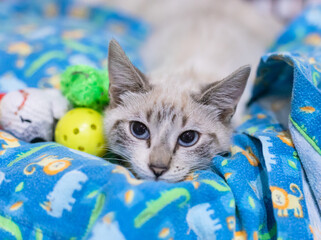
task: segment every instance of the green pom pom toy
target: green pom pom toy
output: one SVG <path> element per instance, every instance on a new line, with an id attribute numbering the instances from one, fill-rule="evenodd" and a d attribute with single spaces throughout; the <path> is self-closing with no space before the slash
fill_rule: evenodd
<path id="1" fill-rule="evenodd" d="M 107 71 L 98 70 L 92 67 L 83 65 L 77 65 L 68 67 L 61 77 L 61 90 L 65 97 L 76 107 L 84 107 L 91 108 L 100 112 L 102 111 L 109 101 L 108 94 L 109 80 Z"/>

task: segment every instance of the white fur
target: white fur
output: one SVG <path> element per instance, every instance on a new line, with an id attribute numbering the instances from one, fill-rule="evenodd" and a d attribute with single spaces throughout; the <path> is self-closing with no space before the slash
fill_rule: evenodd
<path id="1" fill-rule="evenodd" d="M 227 150 L 231 132 L 231 126 L 222 123 L 215 108 L 197 103 L 193 100 L 193 93 L 198 93 L 204 83 L 208 84 L 221 80 L 242 65 L 249 64 L 255 69 L 262 54 L 280 27 L 274 20 L 257 14 L 249 5 L 237 0 L 224 1 L 220 0 L 160 0 L 150 1 L 146 0 L 126 1 L 120 0 L 107 2 L 117 6 L 143 18 L 153 26 L 153 31 L 142 49 L 142 56 L 147 72 L 147 82 L 129 66 L 128 60 L 123 57 L 120 50 L 113 51 L 113 63 L 109 62 L 109 72 L 115 98 L 117 91 L 126 87 L 134 89 L 138 80 L 140 86 L 153 86 L 145 91 L 131 92 L 121 95 L 120 106 L 114 103 L 106 112 L 105 127 L 111 149 L 125 157 L 131 164 L 132 170 L 140 177 L 148 179 L 156 179 L 149 166 L 154 149 L 160 149 L 156 154 L 161 159 L 167 157 L 161 152 L 168 151 L 172 156 L 169 169 L 163 175 L 157 178 L 173 182 L 181 180 L 191 171 L 197 168 L 209 166 L 212 157 L 219 152 Z M 187 148 L 181 147 L 175 152 L 178 137 L 186 130 L 197 130 L 201 135 L 199 141 L 194 146 Z M 131 121 L 138 121 L 143 123 L 148 127 L 151 137 L 151 146 L 147 148 L 146 141 L 135 138 L 129 128 Z M 157 122 L 157 112 L 165 112 L 164 105 L 174 106 L 177 118 L 174 122 L 169 115 L 163 122 Z M 250 94 L 249 87 L 236 115 L 236 122 L 240 123 L 240 115 Z M 126 144 L 118 144 L 119 131 L 128 138 Z M 146 120 L 146 113 L 152 109 L 154 114 L 150 122 Z M 182 120 L 187 114 L 188 122 L 187 126 L 182 126 Z M 120 130 L 111 129 L 121 119 Z M 200 152 L 201 147 L 206 145 L 207 152 Z M 213 134 L 217 136 L 218 143 L 213 142 Z M 229 96 L 223 93 L 223 97 Z"/>
<path id="2" fill-rule="evenodd" d="M 193 69 L 198 76 L 198 81 L 216 81 L 222 79 L 239 67 L 249 63 L 253 67 L 249 83 L 240 101 L 234 120 L 238 125 L 246 103 L 250 96 L 255 72 L 261 56 L 274 39 L 282 26 L 270 15 L 259 14 L 254 7 L 243 1 L 235 0 L 131 0 L 93 0 L 92 5 L 103 3 L 144 19 L 152 25 L 152 33 L 142 49 L 142 56 L 147 72 L 169 73 L 173 72 Z"/>

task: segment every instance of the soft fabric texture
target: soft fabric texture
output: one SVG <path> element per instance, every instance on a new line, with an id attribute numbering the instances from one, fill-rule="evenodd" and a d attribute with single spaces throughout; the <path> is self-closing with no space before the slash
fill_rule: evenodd
<path id="1" fill-rule="evenodd" d="M 92 8 L 84 7 L 71 1 L 53 0 L 33 0 L 29 1 L 17 0 L 15 1 L 2 1 L 0 7 L 0 18 L 1 22 L 0 29 L 0 92 L 6 92 L 27 87 L 60 87 L 60 74 L 70 65 L 84 64 L 96 68 L 107 68 L 107 50 L 109 41 L 114 38 L 120 42 L 133 62 L 137 65 L 141 65 L 136 50 L 145 38 L 148 31 L 148 26 L 141 22 L 110 10 L 102 8 Z"/>
<path id="2" fill-rule="evenodd" d="M 53 141 L 54 127 L 57 121 L 67 113 L 70 105 L 67 99 L 62 94 L 60 90 L 51 88 L 52 89 L 25 88 L 25 89 L 9 92 L 0 100 L 0 124 L 1 128 L 13 134 L 21 140 L 28 142 Z"/>
<path id="3" fill-rule="evenodd" d="M 320 87 L 321 61 L 320 57 L 321 34 L 321 6 L 309 9 L 291 25 L 272 48 L 271 52 L 263 57 L 258 70 L 258 76 L 246 121 L 235 132 L 230 156 L 215 156 L 211 169 L 196 172 L 183 182 L 172 184 L 164 182 L 137 181 L 127 169 L 96 157 L 49 142 L 33 144 L 27 144 L 4 132 L 0 133 L 1 150 L 0 163 L 0 239 L 178 239 L 233 239 L 277 239 L 311 239 L 320 237 L 319 208 L 315 198 L 319 199 L 320 185 L 317 180 L 319 175 L 319 166 L 312 163 L 320 158 L 320 123 Z M 290 101 L 291 107 L 290 119 L 285 108 Z M 288 119 L 292 136 L 286 131 Z"/>

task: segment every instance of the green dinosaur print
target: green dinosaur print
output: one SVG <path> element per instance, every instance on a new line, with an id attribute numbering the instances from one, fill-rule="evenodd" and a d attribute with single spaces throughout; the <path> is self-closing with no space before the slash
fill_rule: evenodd
<path id="1" fill-rule="evenodd" d="M 233 198 L 229 203 L 229 207 L 234 208 L 235 208 L 235 201 Z"/>
<path id="2" fill-rule="evenodd" d="M 275 131 L 275 127 L 273 126 L 268 126 L 270 127 L 266 127 L 265 130 L 266 131 L 270 131 L 268 130 L 272 131 Z"/>
<path id="3" fill-rule="evenodd" d="M 307 129 L 303 123 L 300 127 L 300 129 L 304 131 L 305 132 L 307 132 Z"/>
<path id="4" fill-rule="evenodd" d="M 296 158 L 294 159 L 299 160 L 298 154 L 295 150 L 293 153 L 293 158 Z"/>
<path id="5" fill-rule="evenodd" d="M 248 198 L 248 201 L 250 205 L 252 208 L 253 209 L 255 209 L 255 204 L 254 200 L 250 195 Z"/>
<path id="6" fill-rule="evenodd" d="M 212 180 L 202 180 L 200 181 L 209 185 L 217 190 L 221 192 L 225 192 L 230 191 L 232 190 L 224 183 L 225 186 L 222 185 L 217 183 L 216 181 Z"/>
<path id="7" fill-rule="evenodd" d="M 256 133 L 258 129 L 258 127 L 251 127 L 245 130 L 249 133 L 248 134 L 252 135 Z"/>
<path id="8" fill-rule="evenodd" d="M 317 141 L 316 136 L 313 136 L 312 139 L 317 145 L 318 143 L 318 139 Z"/>
<path id="9" fill-rule="evenodd" d="M 24 182 L 20 182 L 17 186 L 16 185 L 15 192 L 19 192 L 22 191 L 22 190 L 24 186 Z"/>
<path id="10" fill-rule="evenodd" d="M 106 198 L 104 194 L 103 195 L 102 193 L 98 195 L 94 209 L 92 211 L 89 221 L 86 231 L 85 235 L 84 239 L 85 238 L 91 229 L 93 225 L 97 219 L 101 212 L 103 208 L 105 201 Z"/>
<path id="11" fill-rule="evenodd" d="M 36 236 L 35 234 L 36 240 L 43 240 L 43 234 L 41 230 L 42 229 L 37 228 L 36 231 Z"/>
<path id="12" fill-rule="evenodd" d="M 298 170 L 297 166 L 295 162 L 291 160 L 288 160 L 288 165 L 292 168 L 296 170 Z"/>
<path id="13" fill-rule="evenodd" d="M 277 232 L 277 226 L 275 223 L 272 228 L 271 227 L 270 231 L 263 234 L 259 233 L 259 239 L 262 240 L 268 240 L 272 239 L 276 236 Z M 261 230 L 263 227 L 263 223 L 260 227 Z"/>
<path id="14" fill-rule="evenodd" d="M 90 198 L 88 199 L 96 197 L 99 192 L 98 190 L 96 190 L 92 191 L 92 192 L 88 194 L 86 198 Z"/>
<path id="15" fill-rule="evenodd" d="M 0 228 L 8 232 L 13 236 L 14 236 L 16 240 L 21 240 L 23 239 L 22 236 L 19 226 L 11 220 L 7 218 L 0 215 Z"/>
<path id="16" fill-rule="evenodd" d="M 314 86 L 316 86 L 317 87 L 320 80 L 320 74 L 317 72 L 313 72 L 312 77 Z"/>
<path id="17" fill-rule="evenodd" d="M 47 62 L 55 58 L 62 59 L 66 58 L 66 54 L 64 52 L 60 51 L 51 51 L 44 54 L 34 61 L 26 71 L 25 74 L 26 77 L 30 77 L 31 76 L 40 68 Z"/>
<path id="18" fill-rule="evenodd" d="M 221 163 L 222 168 L 223 167 L 228 164 L 228 160 L 226 159 L 224 159 Z"/>
<path id="19" fill-rule="evenodd" d="M 70 40 L 64 40 L 63 43 L 68 47 L 77 51 L 79 51 L 85 53 L 94 53 L 97 57 L 101 58 L 105 56 L 97 49 L 98 48 L 88 46 L 78 42 Z"/>
<path id="20" fill-rule="evenodd" d="M 49 144 L 44 144 L 38 147 L 31 148 L 31 149 L 27 151 L 20 154 L 18 154 L 18 157 L 12 161 L 6 166 L 9 167 L 10 167 L 21 160 L 25 158 L 42 149 L 46 147 L 48 147 L 59 146 L 55 143 L 47 143 Z"/>
<path id="21" fill-rule="evenodd" d="M 171 203 L 182 197 L 185 197 L 185 201 L 184 201 L 177 206 L 182 207 L 190 200 L 190 194 L 188 190 L 184 188 L 173 188 L 173 189 L 163 192 L 159 198 L 155 200 L 152 200 L 146 203 L 147 207 L 134 219 L 134 227 L 139 228 L 152 218 L 160 211 L 170 204 Z"/>
<path id="22" fill-rule="evenodd" d="M 307 128 L 303 129 L 293 120 L 291 116 L 289 116 L 289 118 L 291 122 L 294 126 L 299 132 L 311 145 L 321 156 L 321 150 L 315 141 L 313 141 L 313 139 L 306 133 L 306 129 Z"/>

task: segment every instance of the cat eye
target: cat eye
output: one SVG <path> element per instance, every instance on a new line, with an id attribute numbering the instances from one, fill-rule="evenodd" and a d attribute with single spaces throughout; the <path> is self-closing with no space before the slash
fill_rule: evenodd
<path id="1" fill-rule="evenodd" d="M 178 144 L 184 147 L 190 147 L 192 146 L 198 141 L 199 137 L 199 133 L 195 131 L 191 130 L 187 131 L 186 131 L 181 134 L 178 139 Z"/>
<path id="2" fill-rule="evenodd" d="M 137 121 L 134 121 L 130 123 L 130 130 L 134 137 L 144 140 L 149 139 L 150 135 L 148 128 L 142 123 Z"/>

